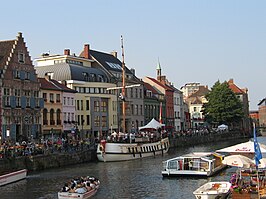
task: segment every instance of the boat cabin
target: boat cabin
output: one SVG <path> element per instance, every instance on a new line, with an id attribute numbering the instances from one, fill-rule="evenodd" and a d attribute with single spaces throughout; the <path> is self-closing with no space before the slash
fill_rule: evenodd
<path id="1" fill-rule="evenodd" d="M 216 153 L 206 152 L 202 152 L 204 153 L 192 153 L 181 156 L 174 158 L 168 160 L 163 162 L 163 168 L 162 175 L 170 176 L 171 175 L 198 175 L 209 176 L 213 174 L 219 170 L 225 167 L 227 165 L 222 164 L 223 155 Z"/>

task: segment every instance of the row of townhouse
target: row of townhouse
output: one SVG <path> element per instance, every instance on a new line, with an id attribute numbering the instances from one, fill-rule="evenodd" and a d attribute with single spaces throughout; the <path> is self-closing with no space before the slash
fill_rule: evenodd
<path id="1" fill-rule="evenodd" d="M 136 132 L 140 126 L 144 126 L 153 118 L 159 119 L 160 109 L 162 109 L 162 120 L 170 130 L 180 130 L 186 128 L 183 111 L 185 110 L 179 106 L 183 105 L 182 93 L 172 85 L 167 82 L 165 76 L 157 75 L 157 80 L 152 78 L 147 77 L 142 80 L 136 77 L 133 69 L 130 70 L 125 66 L 125 74 L 127 88 L 125 93 L 126 105 L 126 114 L 125 129 L 121 129 L 122 119 L 122 101 L 120 97 L 122 82 L 122 63 L 117 57 L 117 52 L 108 53 L 92 50 L 88 44 L 84 45 L 83 49 L 78 56 L 71 52 L 70 49 L 65 49 L 63 54 L 56 55 L 52 55 L 45 53 L 40 57 L 34 60 L 35 66 L 33 64 L 22 35 L 22 33 L 18 33 L 17 39 L 6 41 L 0 41 L 0 58 L 1 90 L 2 100 L 0 106 L 1 115 L 0 120 L 1 132 L 1 141 L 9 138 L 13 140 L 23 140 L 31 138 L 35 139 L 43 137 L 60 136 L 80 132 L 80 137 L 88 137 L 92 136 L 97 137 L 107 134 L 110 130 L 117 131 Z M 149 83 L 144 79 L 153 80 Z M 161 70 L 157 69 L 157 73 Z"/>
<path id="2" fill-rule="evenodd" d="M 90 45 L 86 43 L 78 56 L 69 49 L 65 49 L 63 54 L 53 55 L 46 53 L 34 60 L 34 67 L 21 32 L 15 40 L 0 41 L 0 73 L 1 95 L 0 110 L 1 114 L 0 121 L 1 141 L 9 138 L 13 140 L 38 139 L 42 137 L 63 136 L 79 133 L 80 138 L 105 136 L 111 131 L 135 132 L 154 118 L 163 122 L 170 131 L 179 131 L 197 127 L 202 120 L 202 116 L 197 115 L 200 111 L 200 107 L 195 109 L 194 105 L 198 103 L 196 98 L 190 101 L 186 101 L 186 91 L 177 89 L 163 74 L 159 63 L 156 69 L 157 77 L 145 77 L 141 79 L 136 77 L 134 69 L 125 68 L 125 74 L 126 90 L 125 94 L 126 108 L 125 129 L 121 128 L 123 119 L 122 112 L 123 99 L 119 98 L 122 91 L 122 63 L 117 57 L 117 52 L 106 53 L 90 49 Z M 189 94 L 201 91 L 200 87 Z"/>

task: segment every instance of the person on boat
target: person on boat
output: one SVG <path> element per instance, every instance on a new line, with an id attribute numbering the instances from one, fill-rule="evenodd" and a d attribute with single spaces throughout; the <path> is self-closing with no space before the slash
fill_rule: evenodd
<path id="1" fill-rule="evenodd" d="M 65 184 L 62 189 L 61 191 L 64 192 L 68 192 L 70 189 L 67 182 L 66 184 L 65 182 Z"/>
<path id="2" fill-rule="evenodd" d="M 76 186 L 78 187 L 75 189 L 75 193 L 83 194 L 83 193 L 87 192 L 87 189 L 86 189 L 84 184 L 80 183 Z"/>

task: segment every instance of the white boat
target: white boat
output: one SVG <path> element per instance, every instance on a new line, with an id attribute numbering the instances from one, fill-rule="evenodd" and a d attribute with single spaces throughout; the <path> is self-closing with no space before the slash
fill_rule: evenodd
<path id="1" fill-rule="evenodd" d="M 107 142 L 103 139 L 99 145 L 98 143 L 97 152 L 97 156 L 99 161 L 105 161 L 103 162 L 114 161 L 121 161 L 137 159 L 147 157 L 158 155 L 162 155 L 168 152 L 170 145 L 169 140 L 168 138 L 164 138 L 160 140 L 155 142 L 141 142 L 144 140 L 135 140 L 138 142 L 132 143 L 117 143 Z"/>
<path id="2" fill-rule="evenodd" d="M 58 194 L 58 199 L 86 199 L 90 198 L 96 194 L 98 190 L 100 185 L 100 181 L 98 179 L 96 185 L 96 186 L 88 191 L 87 191 L 83 193 L 77 193 L 68 191 L 62 192 L 64 191 L 59 191 Z"/>
<path id="3" fill-rule="evenodd" d="M 168 152 L 170 145 L 168 137 L 155 141 L 151 141 L 146 137 L 142 137 L 140 138 L 136 138 L 134 143 L 118 142 L 108 142 L 105 140 L 101 140 L 97 147 L 97 154 L 98 160 L 106 162 L 111 161 L 121 161 L 137 159 L 145 157 L 154 156 L 159 154 L 163 154 Z M 124 59 L 123 40 L 121 35 L 122 49 L 122 59 L 123 57 L 122 64 L 122 87 L 109 88 L 108 90 L 114 90 L 122 88 L 122 92 L 120 95 L 120 99 L 122 100 L 123 114 L 123 119 L 122 124 L 123 134 L 125 134 L 126 124 L 126 116 L 125 118 L 126 110 L 126 91 L 125 93 L 126 88 L 138 86 L 141 84 L 126 86 L 125 81 L 125 66 Z M 159 124 L 158 128 L 164 126 L 164 124 Z M 160 109 L 160 119 L 162 112 Z M 156 127 L 152 127 L 152 129 L 157 129 Z"/>
<path id="4" fill-rule="evenodd" d="M 194 191 L 193 194 L 195 195 L 196 199 L 224 199 L 228 197 L 230 195 L 231 191 L 230 192 L 231 183 L 225 181 L 222 181 L 218 182 L 209 182 L 203 185 Z"/>
<path id="5" fill-rule="evenodd" d="M 0 186 L 1 186 L 15 182 L 19 181 L 26 178 L 27 172 L 27 170 L 25 169 L 21 169 L 23 170 L 20 170 L 12 172 L 6 174 L 0 175 Z"/>
<path id="6" fill-rule="evenodd" d="M 165 176 L 180 176 L 184 175 L 199 176 L 211 176 L 223 169 L 227 167 L 228 166 L 222 163 L 222 160 L 225 156 L 214 152 L 195 152 L 197 153 L 192 153 L 177 157 L 170 159 L 167 160 L 163 162 L 163 166 L 162 175 Z"/>

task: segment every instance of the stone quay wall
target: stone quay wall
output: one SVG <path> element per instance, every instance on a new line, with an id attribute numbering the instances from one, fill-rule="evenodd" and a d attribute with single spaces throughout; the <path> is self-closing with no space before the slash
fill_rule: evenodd
<path id="1" fill-rule="evenodd" d="M 95 149 L 90 149 L 92 150 L 87 150 L 68 153 L 53 153 L 46 155 L 26 156 L 18 157 L 14 158 L 0 159 L 0 173 L 12 170 L 22 169 L 26 168 L 29 171 L 36 171 L 43 170 L 51 168 L 57 168 L 76 164 L 93 162 L 97 161 L 97 155 Z M 192 136 L 184 136 L 170 137 L 170 147 L 172 148 L 188 146 L 193 146 L 199 144 L 203 144 L 207 142 L 216 142 L 242 138 L 249 138 L 250 135 L 245 135 L 239 132 L 224 132 L 222 133 L 210 134 L 204 135 L 198 136 L 200 135 Z"/>
<path id="2" fill-rule="evenodd" d="M 47 169 L 52 168 L 56 168 L 71 165 L 83 163 L 96 161 L 97 160 L 96 151 L 94 150 L 83 150 L 85 151 L 80 151 L 69 153 L 54 153 L 47 155 L 25 156 L 18 157 L 14 158 L 0 159 L 0 172 L 4 172 L 12 170 L 22 169 L 26 168 L 29 171 L 35 171 Z"/>

